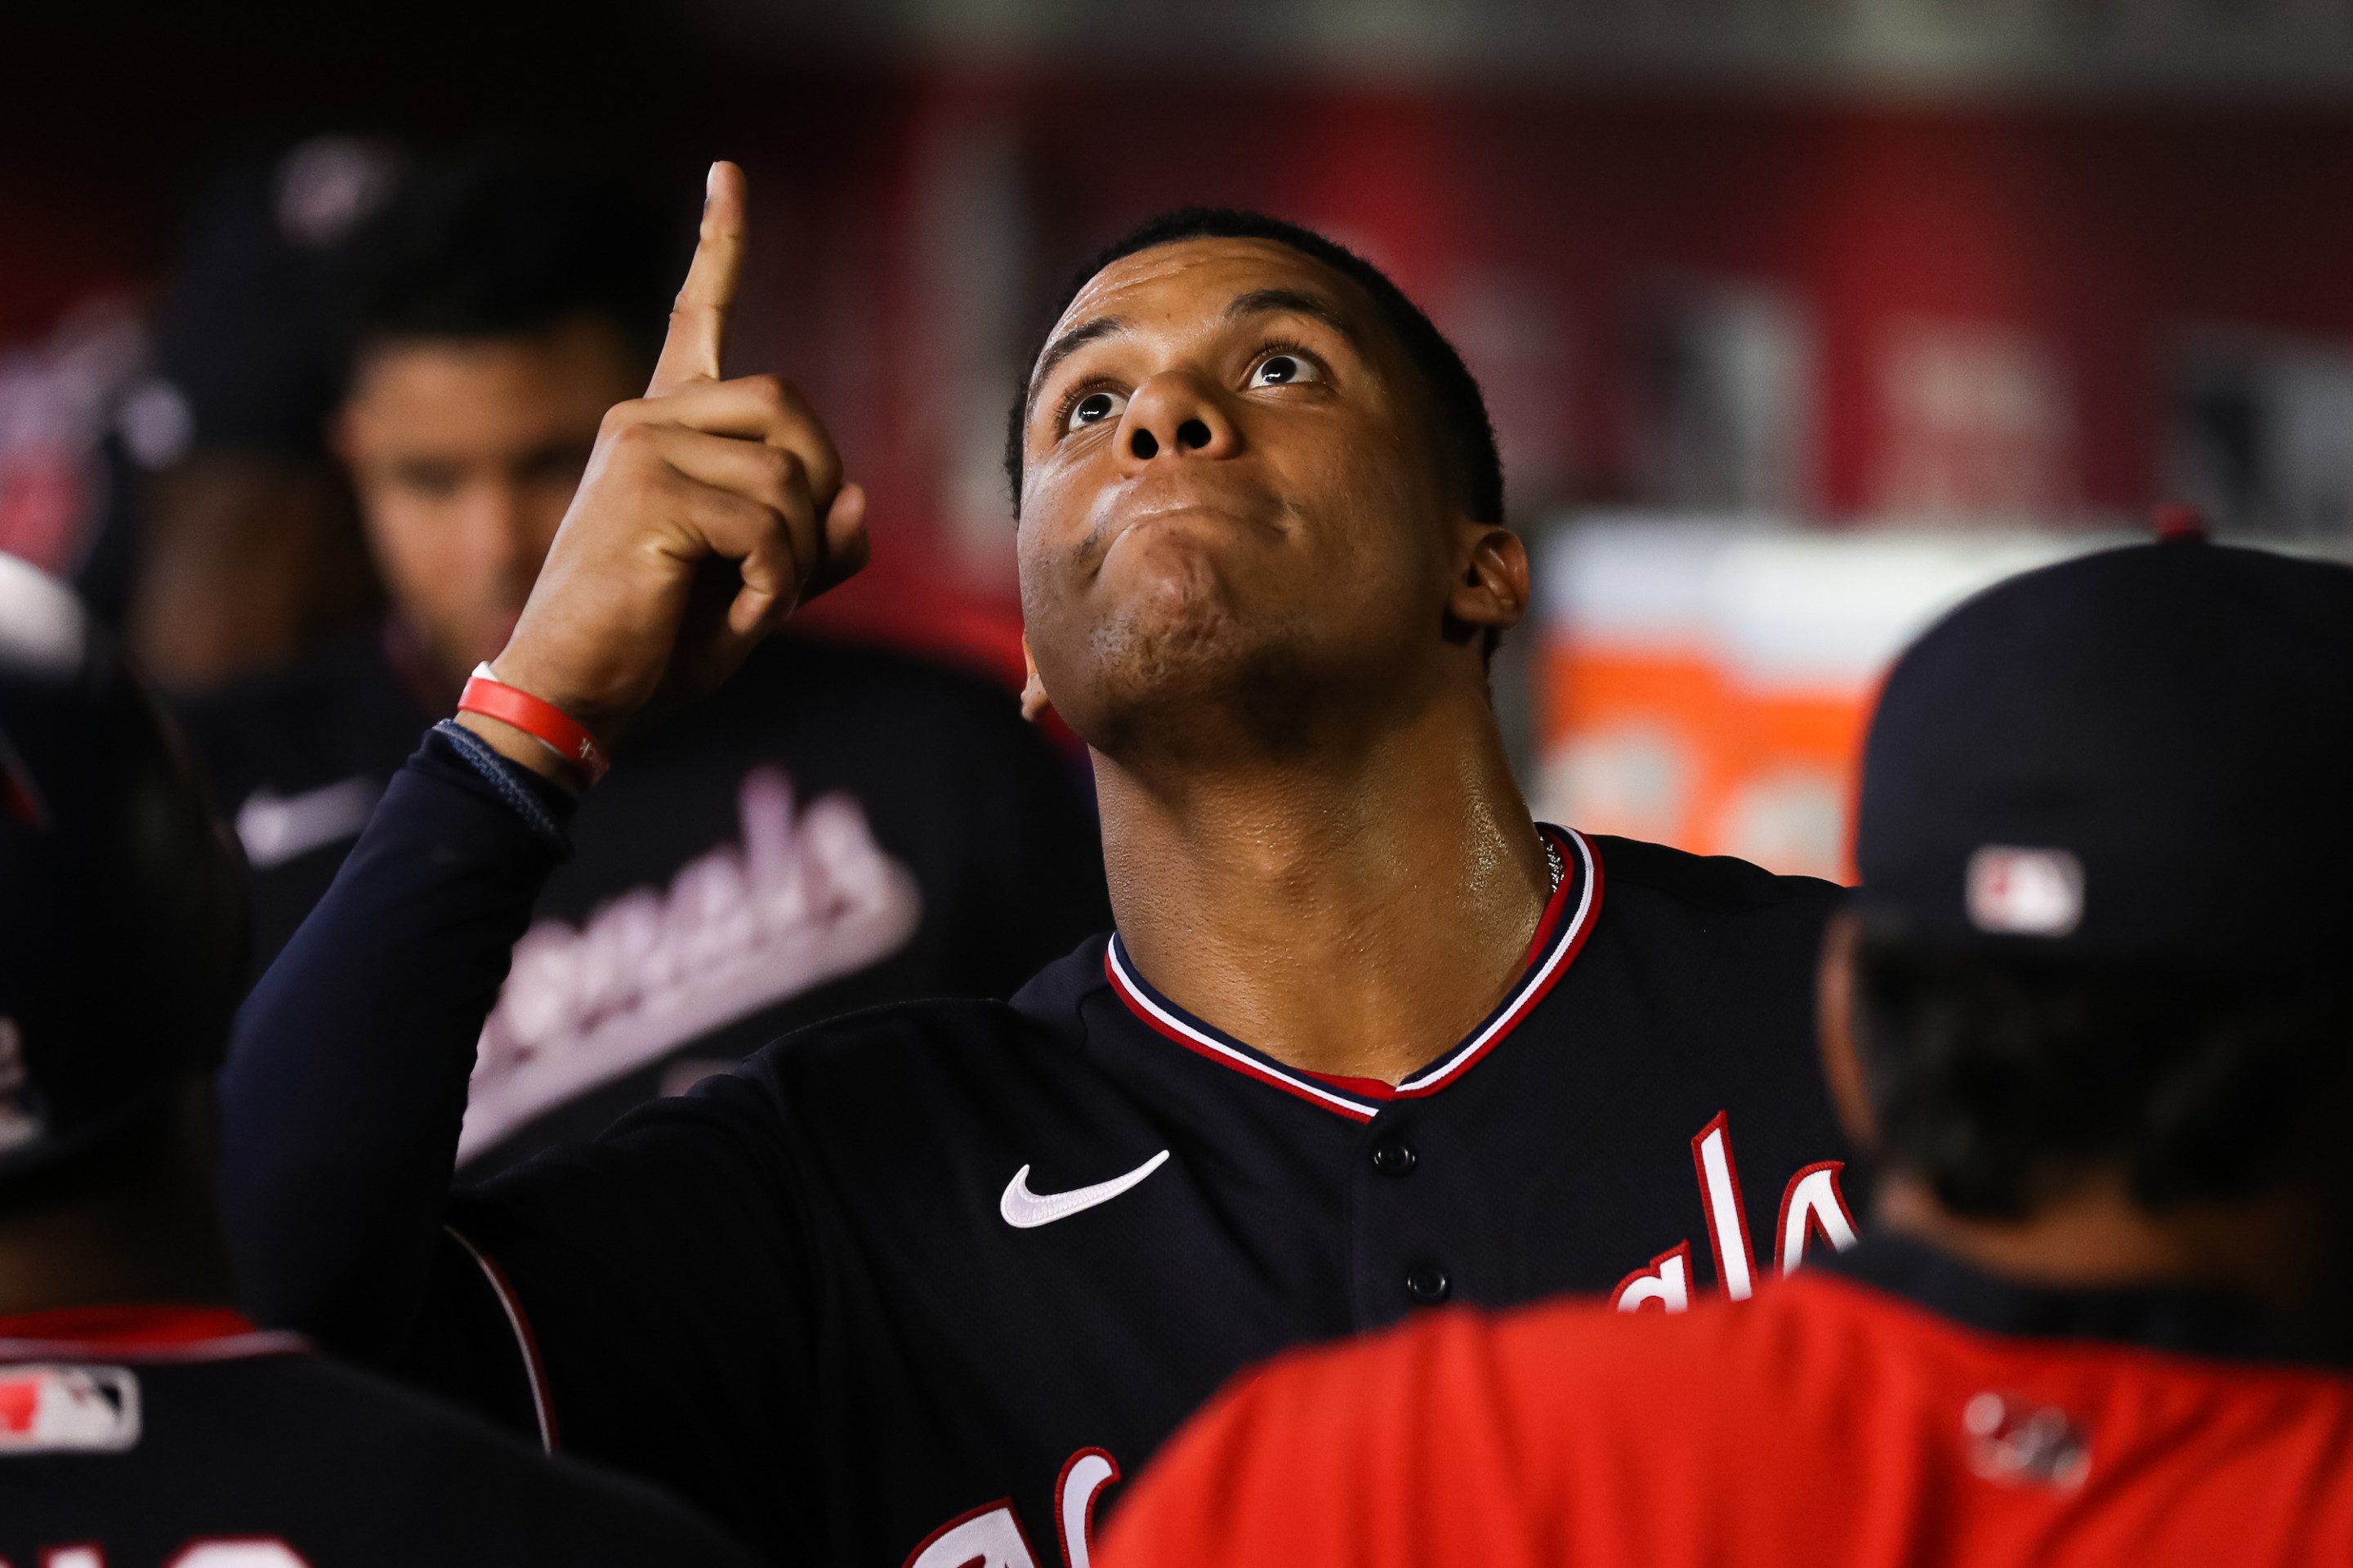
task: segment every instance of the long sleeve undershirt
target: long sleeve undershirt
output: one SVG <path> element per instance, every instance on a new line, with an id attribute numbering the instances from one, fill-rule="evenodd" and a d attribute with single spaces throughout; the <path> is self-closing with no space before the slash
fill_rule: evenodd
<path id="1" fill-rule="evenodd" d="M 448 1246 L 442 1227 L 476 1044 L 545 878 L 565 857 L 569 798 L 452 726 L 439 726 L 396 778 L 331 889 L 245 1003 L 219 1086 L 223 1137 L 221 1202 L 244 1296 L 260 1321 L 301 1330 L 334 1351 L 383 1366 L 407 1357 Z"/>

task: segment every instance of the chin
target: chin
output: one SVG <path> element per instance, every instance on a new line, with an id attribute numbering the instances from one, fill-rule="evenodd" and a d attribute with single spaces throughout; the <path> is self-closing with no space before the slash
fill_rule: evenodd
<path id="1" fill-rule="evenodd" d="M 1306 739 L 1322 685 L 1310 673 L 1316 662 L 1299 641 L 1303 630 L 1286 618 L 1242 617 L 1220 596 L 1133 600 L 1091 632 L 1079 701 L 1056 705 L 1073 728 L 1096 749 L 1120 758 L 1227 751 L 1238 744 L 1282 749 Z"/>
<path id="2" fill-rule="evenodd" d="M 1210 509 L 1187 509 L 1138 523 L 1118 538 L 1092 577 L 1079 577 L 1071 601 L 1027 604 L 1034 650 L 1058 713 L 1092 747 L 1116 758 L 1231 748 L 1238 727 L 1294 735 L 1307 726 L 1298 700 L 1314 660 L 1312 627 L 1293 608 L 1282 553 L 1258 547 L 1264 535 L 1248 524 Z M 1058 636 L 1047 629 L 1058 620 L 1067 629 Z"/>

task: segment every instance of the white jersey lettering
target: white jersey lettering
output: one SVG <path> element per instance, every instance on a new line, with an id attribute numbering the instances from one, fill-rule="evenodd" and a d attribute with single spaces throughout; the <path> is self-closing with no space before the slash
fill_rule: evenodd
<path id="1" fill-rule="evenodd" d="M 1843 1161 L 1827 1160 L 1806 1167 L 1793 1175 L 1784 1191 L 1778 1224 L 1780 1273 L 1785 1277 L 1799 1268 L 1810 1234 L 1818 1232 L 1836 1251 L 1842 1252 L 1857 1245 L 1857 1232 L 1839 1183 Z"/>
<path id="2" fill-rule="evenodd" d="M 1653 1306 L 1671 1313 L 1687 1310 L 1690 1304 L 1690 1244 L 1686 1241 L 1653 1259 L 1650 1268 L 1633 1271 L 1613 1291 L 1612 1306 L 1621 1312 L 1633 1312 Z"/>
<path id="3" fill-rule="evenodd" d="M 1701 1196 L 1710 1228 L 1710 1241 L 1720 1287 L 1728 1299 L 1745 1300 L 1754 1293 L 1755 1267 L 1744 1205 L 1728 1135 L 1727 1113 L 1720 1112 L 1693 1140 L 1694 1157 L 1699 1178 Z"/>

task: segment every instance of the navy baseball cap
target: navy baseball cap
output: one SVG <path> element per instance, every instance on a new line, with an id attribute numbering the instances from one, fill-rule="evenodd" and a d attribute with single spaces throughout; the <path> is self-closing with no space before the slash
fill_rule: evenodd
<path id="1" fill-rule="evenodd" d="M 1989 945 L 2072 959 L 2303 970 L 2353 961 L 2353 568 L 2185 537 L 2076 558 L 2001 582 L 1953 609 L 1909 647 L 1886 681 L 1866 745 L 1857 831 L 1858 909 L 1871 929 L 1932 943 Z"/>
<path id="2" fill-rule="evenodd" d="M 162 708 L 69 589 L 18 558 L 0 554 L 0 1184 L 103 1140 L 164 1104 L 191 1073 L 217 1064 L 244 980 L 248 930 L 242 861 L 216 819 Z"/>

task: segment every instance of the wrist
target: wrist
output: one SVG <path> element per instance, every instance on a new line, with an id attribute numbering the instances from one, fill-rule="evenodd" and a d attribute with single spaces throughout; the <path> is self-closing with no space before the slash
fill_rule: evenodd
<path id="1" fill-rule="evenodd" d="M 577 681 L 564 678 L 561 668 L 550 670 L 545 660 L 533 660 L 529 645 L 519 649 L 512 639 L 507 646 L 491 658 L 474 666 L 470 677 L 485 677 L 549 705 L 567 719 L 593 733 L 600 747 L 614 726 L 610 718 L 591 694 L 581 690 Z"/>
<path id="2" fill-rule="evenodd" d="M 577 793 L 600 779 L 610 764 L 603 745 L 590 730 L 556 705 L 522 686 L 503 680 L 487 662 L 476 668 L 459 700 L 458 722 L 504 757 Z"/>
<path id="3" fill-rule="evenodd" d="M 583 771 L 570 765 L 534 736 L 492 716 L 463 710 L 454 716 L 454 723 L 478 737 L 504 758 L 551 781 L 575 796 L 585 793 L 589 782 Z"/>

